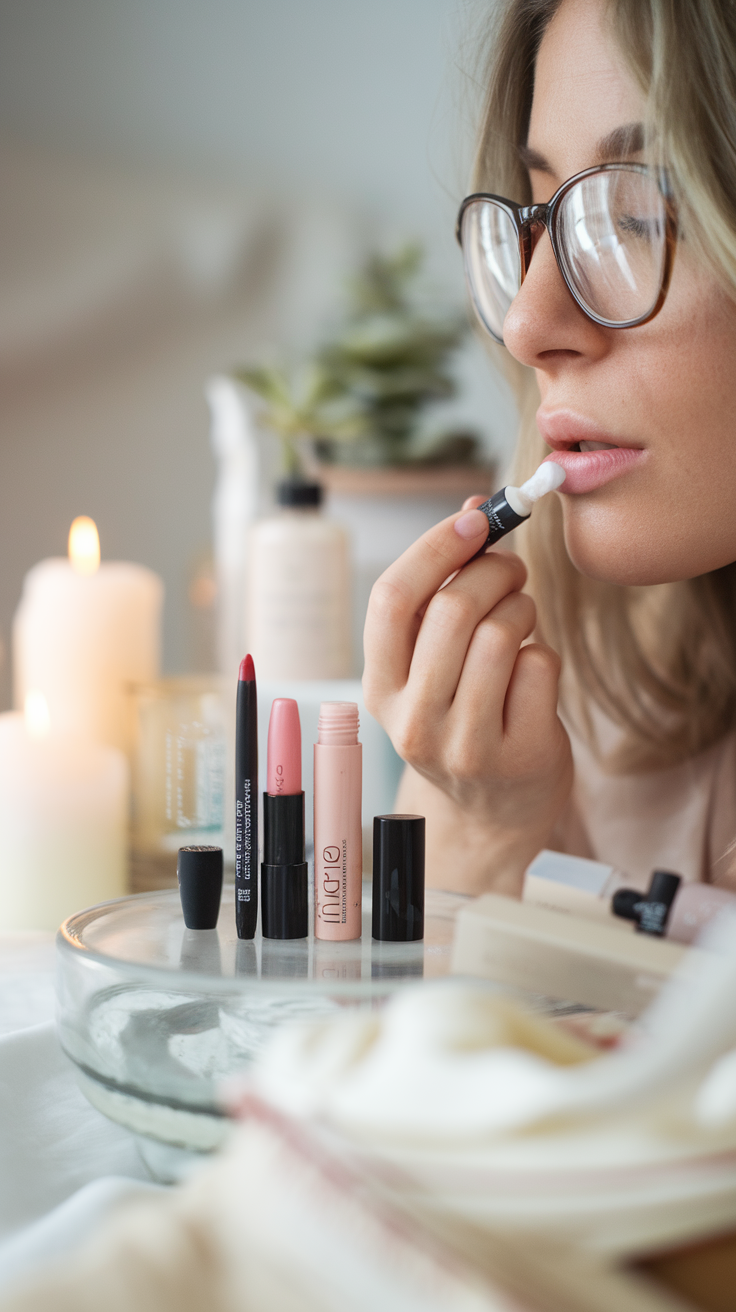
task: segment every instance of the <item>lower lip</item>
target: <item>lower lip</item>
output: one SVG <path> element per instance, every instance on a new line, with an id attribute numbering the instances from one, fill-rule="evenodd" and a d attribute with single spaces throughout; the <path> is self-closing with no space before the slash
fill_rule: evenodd
<path id="1" fill-rule="evenodd" d="M 591 492 L 624 474 L 634 467 L 642 463 L 647 453 L 643 449 L 614 447 L 609 449 L 582 452 L 566 451 L 555 451 L 544 459 L 560 465 L 565 470 L 566 478 L 559 491 L 565 494 L 581 494 Z"/>

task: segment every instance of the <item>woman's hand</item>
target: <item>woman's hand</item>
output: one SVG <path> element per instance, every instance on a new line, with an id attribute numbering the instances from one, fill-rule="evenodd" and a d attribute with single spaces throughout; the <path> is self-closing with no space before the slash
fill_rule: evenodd
<path id="1" fill-rule="evenodd" d="M 526 643 L 536 624 L 535 603 L 521 591 L 527 574 L 521 559 L 509 552 L 495 550 L 473 560 L 488 533 L 487 518 L 474 508 L 483 498 L 473 498 L 456 514 L 428 531 L 383 574 L 373 588 L 366 622 L 364 691 L 367 709 L 384 725 L 401 757 L 423 778 L 409 776 L 402 786 L 403 802 L 419 800 L 427 817 L 429 882 L 476 893 L 490 887 L 519 892 L 522 871 L 547 839 L 570 793 L 572 762 L 568 737 L 556 713 L 560 662 L 554 651 L 538 643 Z"/>

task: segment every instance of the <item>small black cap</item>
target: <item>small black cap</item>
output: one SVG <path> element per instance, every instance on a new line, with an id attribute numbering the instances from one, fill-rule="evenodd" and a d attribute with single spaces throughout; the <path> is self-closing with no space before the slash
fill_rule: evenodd
<path id="1" fill-rule="evenodd" d="M 290 507 L 320 507 L 323 497 L 323 489 L 320 484 L 293 479 L 280 481 L 277 487 L 277 501 L 279 505 Z"/>
<path id="2" fill-rule="evenodd" d="M 185 925 L 189 929 L 210 930 L 216 927 L 220 905 L 223 877 L 223 849 L 215 846 L 192 846 L 178 849 L 177 876 Z"/>
<path id="3" fill-rule="evenodd" d="M 639 913 L 639 931 L 654 936 L 664 936 L 672 904 L 682 882 L 681 877 L 675 873 L 659 870 L 653 872 L 646 898 L 641 905 Z"/>
<path id="4" fill-rule="evenodd" d="M 637 922 L 639 918 L 639 908 L 644 899 L 645 895 L 638 890 L 626 888 L 620 888 L 614 893 L 611 904 L 611 910 L 615 916 Z"/>
<path id="5" fill-rule="evenodd" d="M 422 940 L 424 933 L 425 836 L 425 817 L 411 815 L 386 815 L 373 817 L 373 876 L 372 937 L 380 941 L 403 942 Z"/>
<path id="6" fill-rule="evenodd" d="M 660 902 L 666 904 L 670 908 L 682 882 L 682 878 L 678 874 L 661 870 L 655 870 L 652 875 L 646 899 L 650 902 Z"/>

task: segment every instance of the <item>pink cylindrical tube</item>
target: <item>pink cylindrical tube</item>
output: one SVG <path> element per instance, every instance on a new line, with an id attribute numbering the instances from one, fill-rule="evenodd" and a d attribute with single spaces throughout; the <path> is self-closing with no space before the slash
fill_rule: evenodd
<path id="1" fill-rule="evenodd" d="M 314 749 L 315 930 L 315 938 L 333 940 L 349 940 L 361 937 L 362 859 L 361 797 L 362 793 L 362 748 L 358 741 L 358 704 L 342 702 L 323 702 L 320 708 L 318 741 Z"/>

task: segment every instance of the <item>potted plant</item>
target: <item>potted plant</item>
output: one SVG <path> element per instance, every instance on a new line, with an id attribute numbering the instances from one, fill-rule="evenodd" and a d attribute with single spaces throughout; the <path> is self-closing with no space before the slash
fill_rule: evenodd
<path id="1" fill-rule="evenodd" d="M 339 328 L 300 369 L 292 370 L 277 366 L 255 365 L 239 368 L 235 375 L 263 400 L 260 420 L 282 438 L 286 472 L 292 476 L 302 470 L 315 474 L 315 461 L 322 481 L 332 487 L 358 484 L 355 474 L 362 473 L 361 483 L 375 484 L 378 470 L 385 476 L 379 482 L 396 484 L 395 473 L 401 486 L 415 485 L 422 470 L 430 475 L 417 482 L 444 486 L 449 466 L 462 469 L 466 481 L 486 469 L 475 434 L 455 428 L 438 428 L 432 421 L 432 406 L 455 395 L 457 387 L 452 368 L 453 358 L 468 328 L 463 316 L 429 311 L 421 296 L 419 277 L 423 258 L 421 248 L 412 243 L 390 256 L 374 254 L 349 285 L 347 309 Z"/>

